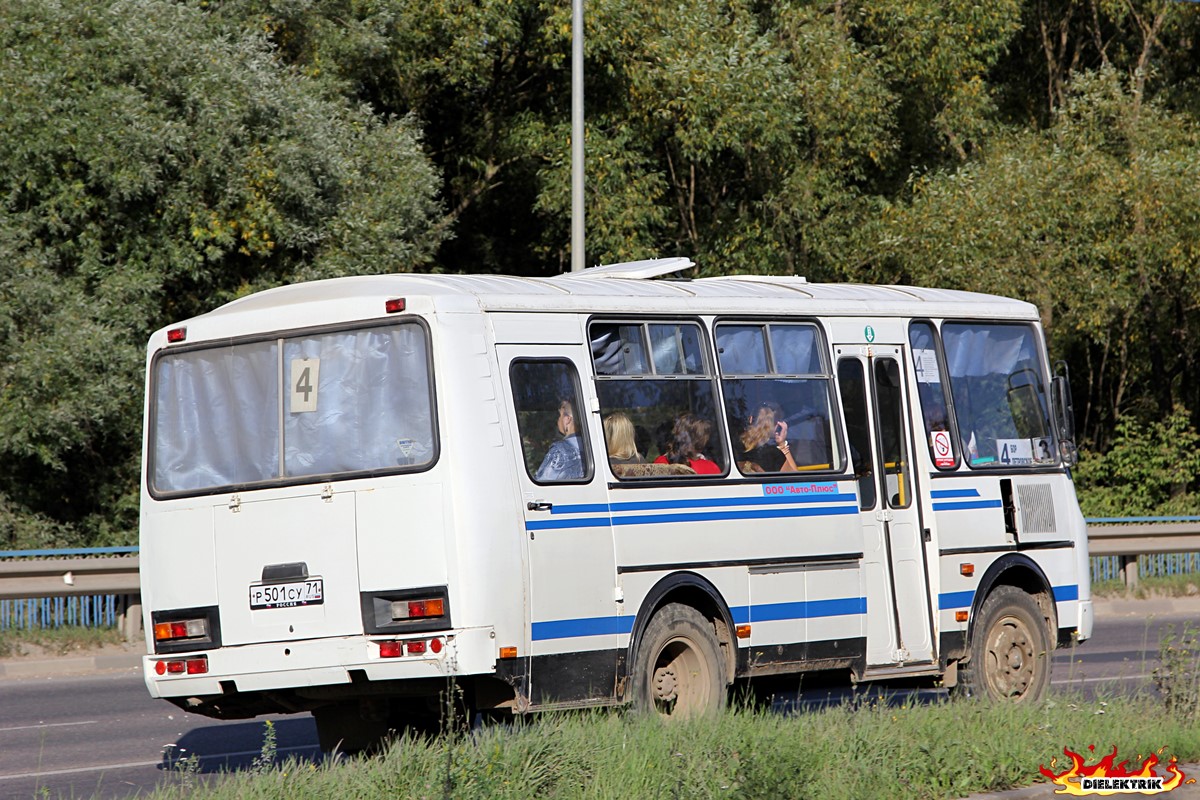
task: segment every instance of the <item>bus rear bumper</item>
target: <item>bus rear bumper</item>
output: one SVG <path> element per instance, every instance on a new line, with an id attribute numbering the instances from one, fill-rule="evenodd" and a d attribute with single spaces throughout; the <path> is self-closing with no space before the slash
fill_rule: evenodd
<path id="1" fill-rule="evenodd" d="M 494 633 L 490 627 L 454 630 L 401 638 L 364 635 L 323 639 L 231 646 L 213 650 L 144 656 L 142 664 L 144 678 L 151 697 L 168 699 L 331 686 L 359 681 L 398 681 L 494 672 L 496 657 Z M 414 652 L 413 642 L 424 644 L 424 652 Z M 401 643 L 400 649 L 392 644 L 382 651 L 382 643 Z M 388 657 L 382 653 L 398 653 Z"/>

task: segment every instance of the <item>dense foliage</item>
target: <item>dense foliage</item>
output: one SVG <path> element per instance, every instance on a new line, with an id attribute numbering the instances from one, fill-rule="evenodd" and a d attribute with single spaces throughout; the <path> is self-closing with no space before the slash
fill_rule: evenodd
<path id="1" fill-rule="evenodd" d="M 287 281 L 371 271 L 485 271 L 551 275 L 569 262 L 569 3 L 525 0 L 11 0 L 0 5 L 0 393 L 0 542 L 17 547 L 130 542 L 135 526 L 143 346 L 148 331 L 250 291 Z M 1194 442 L 1200 371 L 1190 347 L 1200 295 L 1200 88 L 1194 70 L 1200 44 L 1200 6 L 1168 0 L 819 1 L 591 0 L 587 5 L 588 263 L 662 255 L 691 254 L 702 273 L 796 273 L 820 280 L 907 282 L 999 292 L 1032 300 L 1042 309 L 1055 354 L 1070 361 L 1087 459 L 1082 486 L 1106 509 L 1125 496 L 1106 489 L 1160 470 L 1155 425 L 1169 425 L 1168 442 Z M 1171 463 L 1166 500 L 1138 499 L 1139 509 L 1191 509 L 1198 467 L 1193 457 Z"/>

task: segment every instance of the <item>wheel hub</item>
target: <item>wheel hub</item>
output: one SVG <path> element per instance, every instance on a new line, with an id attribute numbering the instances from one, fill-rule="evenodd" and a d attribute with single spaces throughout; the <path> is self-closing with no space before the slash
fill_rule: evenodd
<path id="1" fill-rule="evenodd" d="M 1018 620 L 1008 619 L 999 626 L 988 655 L 990 681 L 1002 696 L 1019 697 L 1027 691 L 1033 679 L 1036 659 L 1032 650 L 1031 639 L 1027 630 Z"/>
<path id="2" fill-rule="evenodd" d="M 668 666 L 657 669 L 654 674 L 654 690 L 655 698 L 662 702 L 671 702 L 678 698 L 678 682 L 673 666 Z"/>

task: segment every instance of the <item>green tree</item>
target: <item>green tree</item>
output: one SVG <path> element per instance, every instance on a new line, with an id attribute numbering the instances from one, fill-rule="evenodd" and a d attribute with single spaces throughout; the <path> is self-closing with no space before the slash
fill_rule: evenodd
<path id="1" fill-rule="evenodd" d="M 1125 417 L 1117 424 L 1111 448 L 1105 455 L 1084 451 L 1075 475 L 1081 507 L 1085 515 L 1096 517 L 1196 514 L 1200 509 L 1200 498 L 1191 490 L 1200 476 L 1200 436 L 1192 424 L 1187 410 L 1178 406 L 1166 419 L 1144 422 L 1132 415 Z"/>
<path id="2" fill-rule="evenodd" d="M 1058 354 L 1070 356 L 1076 367 L 1078 411 L 1088 440 L 1102 450 L 1117 419 L 1128 410 L 1167 416 L 1177 403 L 1199 406 L 1195 355 L 1173 343 L 1197 333 L 1190 310 L 1200 301 L 1200 241 L 1194 236 L 1200 216 L 1200 197 L 1193 191 L 1200 177 L 1200 129 L 1192 117 L 1171 112 L 1154 101 L 1141 101 L 1136 88 L 1111 69 L 1077 76 L 1053 126 L 1042 131 L 1021 131 L 994 139 L 982 156 L 954 171 L 933 173 L 914 179 L 911 204 L 896 204 L 888 210 L 880 251 L 907 281 L 1014 295 L 1038 304 Z"/>
<path id="3" fill-rule="evenodd" d="M 161 0 L 95 0 L 67 3 L 15 0 L 0 7 L 0 284 L 0 540 L 12 545 L 128 541 L 135 529 L 144 345 L 150 330 L 260 287 L 308 276 L 426 267 L 445 233 L 430 222 L 439 215 L 436 174 L 421 150 L 419 135 L 410 119 L 384 119 L 349 104 L 281 64 L 262 35 L 233 30 L 194 8 Z"/>

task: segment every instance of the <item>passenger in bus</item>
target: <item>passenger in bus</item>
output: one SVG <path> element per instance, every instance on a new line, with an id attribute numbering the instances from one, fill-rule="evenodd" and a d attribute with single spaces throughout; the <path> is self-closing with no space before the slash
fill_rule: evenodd
<path id="1" fill-rule="evenodd" d="M 697 474 L 719 474 L 723 471 L 719 465 L 706 457 L 703 452 L 709 441 L 712 427 L 712 423 L 691 413 L 685 413 L 676 419 L 672 428 L 672 436 L 665 453 L 657 458 L 654 463 L 663 464 L 684 464 L 691 467 Z"/>
<path id="2" fill-rule="evenodd" d="M 617 412 L 607 416 L 604 420 L 603 425 L 609 460 L 612 465 L 640 464 L 645 462 L 637 448 L 635 430 L 633 424 L 625 414 Z"/>
<path id="3" fill-rule="evenodd" d="M 564 437 L 551 445 L 543 461 L 535 475 L 535 479 L 540 482 L 568 481 L 582 479 L 585 473 L 582 452 L 582 444 L 576 427 L 572 401 L 565 399 L 560 402 L 558 419 L 556 424 L 558 432 Z"/>
<path id="4" fill-rule="evenodd" d="M 738 464 L 749 463 L 759 467 L 758 472 L 796 472 L 798 468 L 793 458 L 787 437 L 788 425 L 775 405 L 763 402 L 758 408 L 740 438 L 743 450 L 737 457 Z M 743 472 L 749 471 L 742 467 Z"/>

